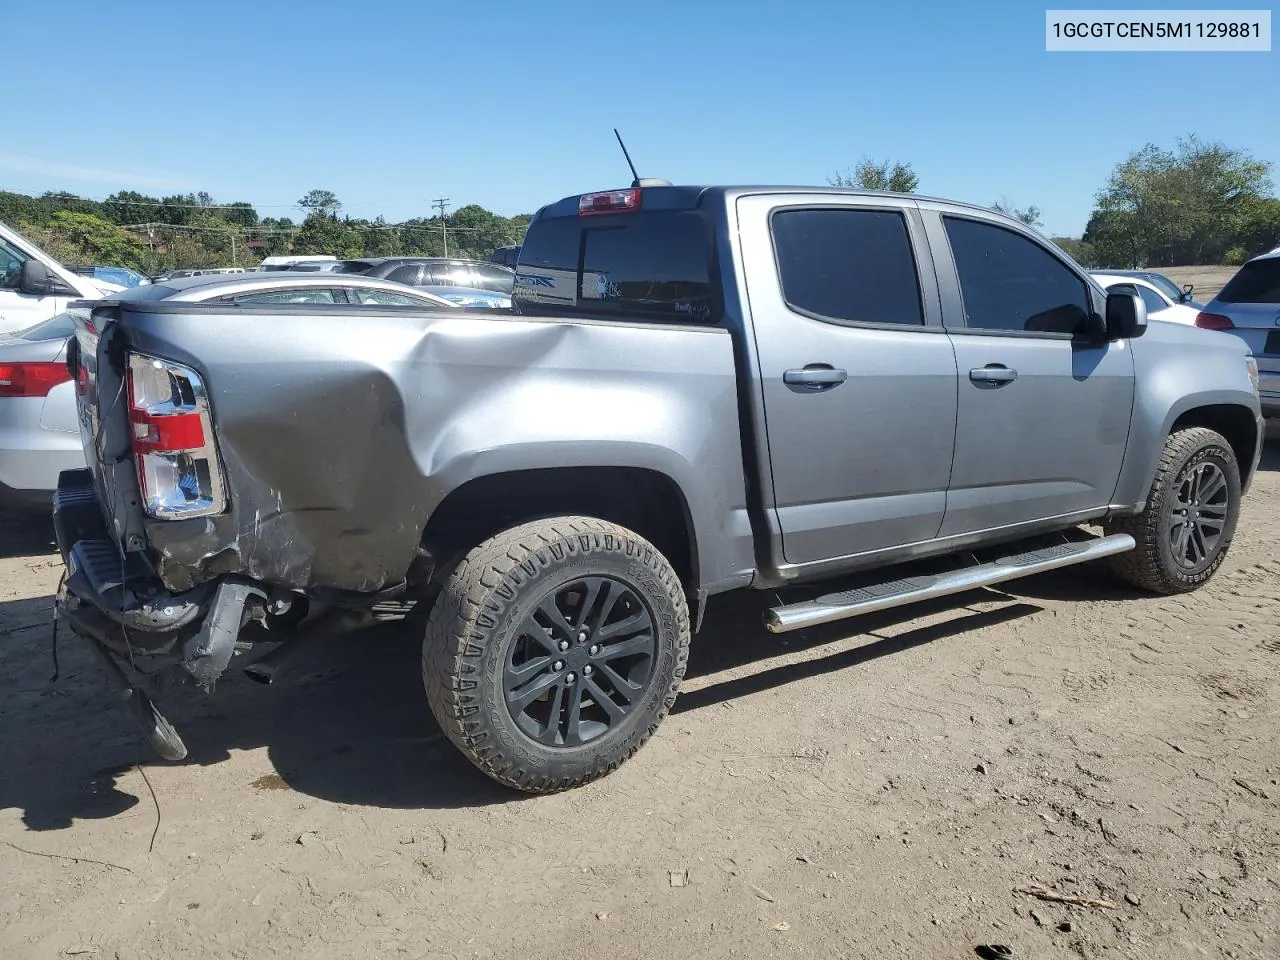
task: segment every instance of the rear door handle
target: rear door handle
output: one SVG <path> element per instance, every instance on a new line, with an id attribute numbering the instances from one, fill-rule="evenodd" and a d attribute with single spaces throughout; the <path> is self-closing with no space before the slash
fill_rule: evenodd
<path id="1" fill-rule="evenodd" d="M 810 364 L 803 368 L 786 370 L 783 375 L 783 382 L 788 385 L 809 387 L 813 391 L 831 389 L 846 381 L 848 377 L 847 371 L 840 369 L 836 369 L 824 364 Z"/>
<path id="2" fill-rule="evenodd" d="M 971 369 L 969 376 L 970 380 L 978 383 L 1001 384 L 1014 381 L 1017 377 L 1017 371 L 1000 364 L 989 364 L 983 367 Z"/>

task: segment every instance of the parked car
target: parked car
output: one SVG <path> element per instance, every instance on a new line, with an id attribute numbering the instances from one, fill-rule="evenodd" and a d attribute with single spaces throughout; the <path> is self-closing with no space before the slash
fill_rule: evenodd
<path id="1" fill-rule="evenodd" d="M 208 691 L 252 634 L 240 625 L 300 598 L 368 610 L 394 596 L 417 598 L 426 613 L 422 668 L 428 702 L 446 736 L 487 775 L 520 791 L 558 791 L 605 776 L 638 751 L 673 705 L 708 597 L 745 587 L 772 591 L 863 570 L 864 585 L 778 600 L 765 615 L 769 630 L 786 632 L 1105 557 L 1122 580 L 1154 593 L 1191 592 L 1210 580 L 1226 555 L 1262 448 L 1254 361 L 1233 338 L 1177 324 L 1147 323 L 1142 299 L 1104 290 L 1027 225 L 984 208 L 912 196 L 818 188 L 648 187 L 572 196 L 539 210 L 524 238 L 513 314 L 375 313 L 354 323 L 311 308 L 153 303 L 131 291 L 106 307 L 77 307 L 72 354 L 89 468 L 61 475 L 53 515 L 67 574 L 59 616 L 103 654 L 162 756 L 184 757 L 182 738 L 159 714 L 133 670 L 185 670 Z M 308 632 L 275 648 L 286 658 Z"/>
<path id="2" fill-rule="evenodd" d="M 0 500 L 9 504 L 41 504 L 48 508 L 60 471 L 85 467 L 85 453 L 78 430 L 73 384 L 65 362 L 65 346 L 74 329 L 70 315 L 65 313 L 23 332 L 10 341 L 0 343 Z M 310 304 L 411 307 L 424 310 L 459 309 L 454 301 L 420 290 L 373 278 L 284 273 L 235 275 L 210 274 L 132 288 L 139 302 L 194 303 L 214 302 L 244 307 L 260 305 Z M 339 312 L 342 322 L 355 322 L 348 311 Z"/>
<path id="3" fill-rule="evenodd" d="M 1258 362 L 1262 408 L 1267 417 L 1280 417 L 1280 248 L 1248 261 L 1203 309 L 1195 321 L 1198 327 L 1228 332 L 1242 339 Z"/>
<path id="4" fill-rule="evenodd" d="M 1202 305 L 1191 298 L 1195 287 L 1190 284 L 1180 285 L 1166 275 L 1157 272 L 1146 270 L 1121 270 L 1107 269 L 1100 272 L 1115 276 L 1129 277 L 1141 279 L 1152 285 L 1163 294 L 1166 299 L 1175 304 L 1182 304 L 1200 309 Z"/>
<path id="5" fill-rule="evenodd" d="M 73 266 L 69 268 L 78 275 L 108 282 L 122 288 L 130 288 L 135 286 L 148 284 L 152 282 L 151 278 L 139 272 L 123 267 L 93 265 L 95 266 Z"/>
<path id="6" fill-rule="evenodd" d="M 1092 275 L 1108 292 L 1121 292 L 1141 297 L 1146 307 L 1149 319 L 1194 325 L 1200 308 L 1187 303 L 1170 300 L 1163 288 L 1147 278 L 1133 274 L 1120 274 L 1107 271 L 1092 271 Z"/>
<path id="7" fill-rule="evenodd" d="M 417 288 L 446 299 L 460 306 L 475 309 L 488 309 L 511 310 L 513 303 L 512 299 L 509 295 L 490 290 L 452 286 L 423 286 Z"/>
<path id="8" fill-rule="evenodd" d="M 497 263 L 510 268 L 515 269 L 518 263 L 521 245 L 517 244 L 515 245 L 509 245 L 500 247 L 494 250 L 490 257 L 490 262 Z"/>
<path id="9" fill-rule="evenodd" d="M 484 261 L 454 258 L 388 257 L 345 261 L 345 270 L 367 276 L 383 278 L 414 286 L 453 286 L 493 290 L 510 295 L 513 289 L 515 273 L 511 269 Z"/>
<path id="10" fill-rule="evenodd" d="M 71 300 L 82 298 L 94 299 L 125 288 L 117 284 L 81 276 L 64 266 L 32 242 L 0 222 L 0 337 L 29 328 L 62 312 Z"/>
<path id="11" fill-rule="evenodd" d="M 80 434 L 72 379 L 66 365 L 67 340 L 75 333 L 72 317 L 65 312 L 0 340 L 0 507 L 50 507 L 59 474 L 64 469 L 84 468 L 85 460 Z"/>
<path id="12" fill-rule="evenodd" d="M 285 269 L 304 263 L 339 263 L 338 257 L 331 255 L 278 255 L 265 257 L 256 269 L 261 272 L 266 272 Z"/>

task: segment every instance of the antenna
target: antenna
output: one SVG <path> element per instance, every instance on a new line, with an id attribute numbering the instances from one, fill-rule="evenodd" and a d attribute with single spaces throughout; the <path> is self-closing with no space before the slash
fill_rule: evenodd
<path id="1" fill-rule="evenodd" d="M 640 179 L 633 163 L 617 128 L 614 128 L 614 132 L 617 139 L 627 161 L 629 167 L 633 175 L 633 182 L 632 187 L 640 186 Z"/>

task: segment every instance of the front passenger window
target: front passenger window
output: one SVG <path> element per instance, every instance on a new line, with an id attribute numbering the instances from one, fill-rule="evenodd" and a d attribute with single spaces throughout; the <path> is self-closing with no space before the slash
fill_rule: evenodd
<path id="1" fill-rule="evenodd" d="M 27 257 L 4 240 L 0 238 L 0 288 L 7 289 L 19 289 L 21 282 L 22 269 Z"/>
<path id="2" fill-rule="evenodd" d="M 1091 306 L 1085 281 L 1043 247 L 1018 233 L 993 224 L 944 215 L 943 220 L 959 277 L 966 327 L 977 330 L 1069 334 L 1084 333 L 1090 329 Z"/>

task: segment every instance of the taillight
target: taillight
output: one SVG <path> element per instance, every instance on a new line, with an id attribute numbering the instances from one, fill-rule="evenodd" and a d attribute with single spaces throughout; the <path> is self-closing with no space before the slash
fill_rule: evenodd
<path id="1" fill-rule="evenodd" d="M 583 195 L 579 199 L 579 216 L 636 211 L 641 207 L 641 191 L 638 187 Z"/>
<path id="2" fill-rule="evenodd" d="M 202 378 L 190 367 L 133 353 L 129 357 L 128 380 L 130 436 L 146 512 L 157 519 L 180 519 L 221 513 L 226 507 L 225 485 L 213 435 L 208 396 Z"/>
<path id="3" fill-rule="evenodd" d="M 72 377 L 63 362 L 12 362 L 0 364 L 0 397 L 45 397 L 55 386 L 69 381 Z"/>
<path id="4" fill-rule="evenodd" d="M 1215 330 L 1229 330 L 1234 328 L 1234 324 L 1228 317 L 1218 314 L 1203 312 L 1199 312 L 1195 320 L 1195 325 L 1201 328 Z"/>

